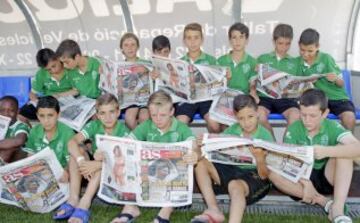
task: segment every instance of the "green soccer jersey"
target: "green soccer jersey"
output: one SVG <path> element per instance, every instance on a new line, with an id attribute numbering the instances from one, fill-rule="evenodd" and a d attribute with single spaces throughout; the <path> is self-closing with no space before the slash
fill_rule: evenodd
<path id="1" fill-rule="evenodd" d="M 51 75 L 47 70 L 42 68 L 36 73 L 35 77 L 32 82 L 32 92 L 36 94 L 40 94 L 41 96 L 45 96 L 52 95 L 68 91 L 72 89 L 73 88 L 72 83 L 71 75 L 74 71 L 72 70 L 64 69 L 64 73 L 63 77 L 59 80 L 57 80 L 53 77 Z"/>
<path id="2" fill-rule="evenodd" d="M 181 56 L 181 60 L 187 61 L 189 63 L 193 64 L 210 65 L 217 65 L 216 58 L 210 55 L 203 52 L 201 52 L 200 56 L 194 61 L 192 61 L 188 55 L 189 54 L 187 54 L 182 57 Z"/>
<path id="3" fill-rule="evenodd" d="M 232 58 L 231 53 L 219 57 L 217 61 L 219 65 L 229 67 L 231 70 L 231 78 L 228 82 L 228 87 L 234 89 L 239 90 L 245 93 L 245 94 L 249 94 L 250 90 L 250 82 L 251 77 L 256 76 L 255 68 L 256 66 L 256 61 L 253 57 L 246 53 L 244 55 L 240 62 L 236 64 Z"/>
<path id="4" fill-rule="evenodd" d="M 285 143 L 308 146 L 311 145 L 316 145 L 331 146 L 336 145 L 340 142 L 341 138 L 351 133 L 350 131 L 345 129 L 342 125 L 335 121 L 324 119 L 321 124 L 321 125 L 318 135 L 317 133 L 314 137 L 310 137 L 306 128 L 301 120 L 296 121 L 288 127 L 284 140 Z M 313 169 L 323 169 L 328 159 L 326 158 L 319 160 L 315 160 Z"/>
<path id="5" fill-rule="evenodd" d="M 92 151 L 94 154 L 97 148 L 96 143 L 95 137 L 97 134 L 102 135 L 106 135 L 104 127 L 100 120 L 93 120 L 85 125 L 81 132 L 85 139 L 90 139 L 92 142 Z M 111 134 L 111 136 L 123 137 L 128 135 L 130 131 L 129 130 L 124 124 L 119 121 L 118 120 Z"/>
<path id="6" fill-rule="evenodd" d="M 329 54 L 318 52 L 315 62 L 310 66 L 304 61 L 302 57 L 297 57 L 300 65 L 300 71 L 303 76 L 308 76 L 314 74 L 326 74 L 330 73 L 337 74 L 342 79 L 341 70 L 337 65 L 334 60 Z M 327 80 L 326 77 L 322 77 L 315 82 L 315 87 L 321 90 L 325 93 L 329 100 L 349 100 L 344 87 L 337 86 L 336 84 Z"/>
<path id="7" fill-rule="evenodd" d="M 135 128 L 130 135 L 132 139 L 135 139 L 142 141 L 157 142 L 168 143 L 185 141 L 194 139 L 194 136 L 190 128 L 185 124 L 181 122 L 174 118 L 172 118 L 172 122 L 170 127 L 168 131 L 164 133 L 159 129 L 156 126 L 150 119 L 142 123 Z"/>
<path id="8" fill-rule="evenodd" d="M 28 135 L 30 131 L 30 129 L 28 125 L 22 122 L 17 120 L 15 123 L 9 126 L 7 131 L 6 134 L 5 138 L 12 138 L 21 133 Z"/>
<path id="9" fill-rule="evenodd" d="M 60 122 L 58 122 L 56 131 L 54 137 L 49 141 L 46 137 L 45 132 L 43 126 L 40 124 L 31 129 L 28 139 L 26 143 L 26 148 L 22 149 L 30 154 L 34 154 L 48 147 L 55 152 L 55 154 L 62 167 L 66 167 L 70 157 L 69 154 L 67 145 L 70 139 L 72 139 L 74 135 L 74 131 L 71 128 Z"/>
<path id="10" fill-rule="evenodd" d="M 275 52 L 265 54 L 261 55 L 257 58 L 257 63 L 260 64 L 267 64 L 271 67 L 280 71 L 285 72 L 292 75 L 296 75 L 300 73 L 299 68 L 299 66 L 296 59 L 288 55 L 282 58 L 278 58 Z M 268 97 L 268 96 L 260 92 L 258 92 L 259 96 L 264 97 Z"/>
<path id="11" fill-rule="evenodd" d="M 100 62 L 95 58 L 91 57 L 87 57 L 87 68 L 84 74 L 79 70 L 76 71 L 78 72 L 72 72 L 71 75 L 70 74 L 73 83 L 73 87 L 77 89 L 79 92 L 79 94 L 87 97 L 96 99 L 100 94 L 99 84 L 100 76 L 99 72 Z"/>
<path id="12" fill-rule="evenodd" d="M 259 124 L 254 134 L 252 134 L 252 138 L 256 139 L 260 139 L 266 141 L 273 142 L 274 140 L 274 139 L 271 133 L 265 128 L 261 125 Z M 224 134 L 240 136 L 243 137 L 243 131 L 239 124 L 237 123 L 235 123 L 224 130 Z M 241 169 L 255 169 L 256 167 L 256 165 L 238 165 L 237 167 Z"/>

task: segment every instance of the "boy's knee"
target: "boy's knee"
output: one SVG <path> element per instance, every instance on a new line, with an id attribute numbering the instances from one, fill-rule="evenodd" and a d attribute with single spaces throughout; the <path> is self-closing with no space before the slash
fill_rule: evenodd
<path id="1" fill-rule="evenodd" d="M 228 187 L 229 194 L 231 197 L 235 195 L 244 195 L 245 197 L 246 189 L 244 185 L 241 181 L 237 180 L 233 180 L 229 182 Z"/>

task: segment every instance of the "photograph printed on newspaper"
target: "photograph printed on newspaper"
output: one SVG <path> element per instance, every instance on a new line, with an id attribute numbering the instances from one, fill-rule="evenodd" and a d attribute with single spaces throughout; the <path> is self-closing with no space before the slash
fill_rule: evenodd
<path id="1" fill-rule="evenodd" d="M 202 151 L 204 155 L 209 161 L 219 163 L 231 165 L 247 165 L 256 164 L 256 161 L 250 150 L 251 147 L 260 148 L 268 151 L 266 158 L 266 164 L 270 170 L 280 175 L 293 182 L 298 182 L 299 178 L 309 179 L 314 161 L 313 158 L 313 147 L 279 144 L 256 139 L 251 139 L 235 136 L 211 134 L 204 134 L 203 141 Z"/>
<path id="2" fill-rule="evenodd" d="M 238 95 L 243 94 L 243 92 L 238 90 L 231 89 L 227 88 L 223 93 L 216 97 L 215 98 L 212 103 L 211 107 L 209 111 L 210 119 L 211 119 L 219 123 L 230 126 L 231 125 L 237 122 L 237 121 L 233 108 L 233 104 L 234 98 Z"/>
<path id="3" fill-rule="evenodd" d="M 183 157 L 192 147 L 192 141 L 188 141 L 176 143 L 158 143 L 144 142 L 126 138 L 97 135 L 96 141 L 99 149 L 103 152 L 105 158 L 103 162 L 102 168 L 100 188 L 98 192 L 98 197 L 110 203 L 123 204 L 136 204 L 141 206 L 158 207 L 172 206 L 174 207 L 187 205 L 192 202 L 193 178 L 193 167 L 185 164 Z"/>
<path id="4" fill-rule="evenodd" d="M 6 137 L 7 131 L 9 127 L 11 120 L 11 118 L 4 116 L 0 115 L 0 140 L 4 139 Z"/>
<path id="5" fill-rule="evenodd" d="M 32 156 L 22 160 L 12 163 L 0 167 L 1 182 L 3 187 L 0 202 L 14 205 L 33 212 L 42 213 L 47 213 L 53 210 L 67 200 L 69 193 L 68 183 L 60 183 L 58 179 L 60 179 L 64 171 L 57 159 L 54 153 L 50 148 L 47 148 Z"/>
<path id="6" fill-rule="evenodd" d="M 115 62 L 111 60 L 100 57 L 98 58 L 101 62 L 100 77 L 99 88 L 106 92 L 110 93 L 114 95 L 118 98 L 119 102 L 121 108 L 126 108 L 132 105 L 144 106 L 147 102 L 150 95 L 152 93 L 153 85 L 148 72 L 152 69 L 152 65 L 150 63 L 140 62 L 133 63 L 131 62 Z"/>
<path id="7" fill-rule="evenodd" d="M 77 131 L 80 131 L 85 124 L 96 112 L 95 108 L 95 104 L 96 100 L 91 98 L 88 98 L 84 96 L 80 96 L 75 98 L 71 96 L 67 97 L 63 97 L 59 98 L 60 110 L 60 112 L 59 121 L 67 125 L 73 129 Z"/>
<path id="8" fill-rule="evenodd" d="M 226 67 L 207 65 L 190 64 L 185 61 L 153 56 L 152 60 L 153 62 L 154 68 L 158 70 L 160 74 L 156 81 L 155 90 L 164 90 L 170 94 L 175 102 L 186 102 L 193 103 L 210 100 L 225 91 L 227 85 L 226 74 Z"/>
<path id="9" fill-rule="evenodd" d="M 256 81 L 256 85 L 257 91 L 261 92 L 269 97 L 276 99 L 285 98 L 299 98 L 304 91 L 314 87 L 313 82 L 320 78 L 326 76 L 326 74 L 315 74 L 308 76 L 296 76 L 279 71 L 272 67 L 268 64 L 259 64 L 258 69 L 258 76 Z"/>

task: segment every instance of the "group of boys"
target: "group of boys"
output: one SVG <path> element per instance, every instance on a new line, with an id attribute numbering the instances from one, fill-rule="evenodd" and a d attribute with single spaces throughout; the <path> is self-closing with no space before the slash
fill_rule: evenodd
<path id="1" fill-rule="evenodd" d="M 236 96 L 234 100 L 234 110 L 238 123 L 227 127 L 211 120 L 208 113 L 212 102 L 208 101 L 193 104 L 187 103 L 180 103 L 173 106 L 171 97 L 163 91 L 152 93 L 146 107 L 137 108 L 136 112 L 144 109 L 150 119 L 133 122 L 128 126 L 117 120 L 120 114 L 119 103 L 114 95 L 101 93 L 98 87 L 100 63 L 94 58 L 83 56 L 77 43 L 71 40 L 63 40 L 56 52 L 46 49 L 38 51 L 37 62 L 41 68 L 35 77 L 30 97 L 36 106 L 28 104 L 20 110 L 20 114 L 29 118 L 37 118 L 40 124 L 31 129 L 25 124 L 17 120 L 18 106 L 16 98 L 7 96 L 0 99 L 0 114 L 12 118 L 5 140 L 0 140 L 0 156 L 6 163 L 19 158 L 19 148 L 25 145 L 27 154 L 33 154 L 47 147 L 52 149 L 65 170 L 62 180 L 70 182 L 70 195 L 68 201 L 60 206 L 53 219 L 68 219 L 69 223 L 89 222 L 91 201 L 98 189 L 103 155 L 97 149 L 93 139 L 97 133 L 121 137 L 131 137 L 138 140 L 167 143 L 196 139 L 188 126 L 196 112 L 205 119 L 209 132 L 229 134 L 245 137 L 274 141 L 272 130 L 266 116 L 271 112 L 283 113 L 288 122 L 284 142 L 293 144 L 314 146 L 315 163 L 310 180 L 302 179 L 297 183 L 291 182 L 266 168 L 266 154 L 262 149 L 256 148 L 250 149 L 256 159 L 257 166 L 234 166 L 212 163 L 201 157 L 201 136 L 194 145 L 194 149 L 183 158 L 189 164 L 195 164 L 195 174 L 199 188 L 208 207 L 202 214 L 193 218 L 191 222 L 224 222 L 224 216 L 218 207 L 215 194 L 229 194 L 231 201 L 228 222 L 241 222 L 245 207 L 263 198 L 269 192 L 272 183 L 282 192 L 305 202 L 322 206 L 327 213 L 330 220 L 334 222 L 352 222 L 345 212 L 345 203 L 352 177 L 353 159 L 360 156 L 359 143 L 351 132 L 355 124 L 354 107 L 344 90 L 340 70 L 330 55 L 319 52 L 319 35 L 316 30 L 306 29 L 301 35 L 299 43 L 301 57 L 292 58 L 287 54 L 293 37 L 293 31 L 290 25 L 280 24 L 275 28 L 273 36 L 274 52 L 262 55 L 256 60 L 244 51 L 249 39 L 249 29 L 243 23 L 236 23 L 229 28 L 228 37 L 232 50 L 217 60 L 200 49 L 204 39 L 201 26 L 195 22 L 185 26 L 183 40 L 189 52 L 182 58 L 192 64 L 222 65 L 229 68 L 227 75 L 229 88 L 240 90 L 246 94 Z M 276 69 L 294 75 L 327 74 L 314 82 L 316 89 L 307 90 L 299 99 L 273 99 L 257 93 L 255 86 L 250 80 L 255 76 L 258 63 L 265 63 Z M 96 120 L 91 121 L 77 134 L 64 124 L 58 122 L 59 104 L 56 98 L 68 95 L 82 95 L 96 99 Z M 128 61 L 140 61 L 136 56 L 139 45 L 137 37 L 132 33 L 121 39 L 120 47 Z M 126 205 L 112 223 L 132 222 L 141 214 L 138 206 Z M 153 53 L 168 58 L 171 49 L 169 40 L 164 36 L 157 36 L 153 42 Z M 154 219 L 155 223 L 169 223 L 173 207 L 163 207 Z M 329 110 L 340 117 L 342 125 L 326 119 Z M 80 199 L 81 181 L 82 177 L 89 181 L 84 194 Z M 153 69 L 150 74 L 153 79 L 158 78 L 159 72 Z M 91 148 L 83 145 L 86 140 L 92 141 Z M 327 194 L 333 195 L 333 199 L 325 198 Z M 138 118 L 137 112 L 130 115 Z"/>

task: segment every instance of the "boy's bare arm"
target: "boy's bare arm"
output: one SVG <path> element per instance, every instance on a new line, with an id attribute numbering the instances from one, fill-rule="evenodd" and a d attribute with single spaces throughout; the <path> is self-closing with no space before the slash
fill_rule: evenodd
<path id="1" fill-rule="evenodd" d="M 314 148 L 314 155 L 316 159 L 321 159 L 326 157 L 335 158 L 352 158 L 354 159 L 360 157 L 360 142 L 351 134 L 347 134 L 349 135 L 344 136 L 340 141 L 341 144 L 334 146 L 327 146 L 315 145 Z"/>
<path id="2" fill-rule="evenodd" d="M 12 149 L 18 148 L 24 145 L 26 141 L 27 137 L 28 136 L 24 133 L 19 133 L 14 137 L 6 139 L 0 140 L 0 148 L 1 150 Z"/>
<path id="3" fill-rule="evenodd" d="M 85 140 L 85 138 L 82 133 L 77 133 L 68 143 L 68 149 L 71 156 L 78 162 L 81 161 L 77 159 L 80 159 L 82 156 L 84 159 L 83 153 L 79 145 Z"/>

